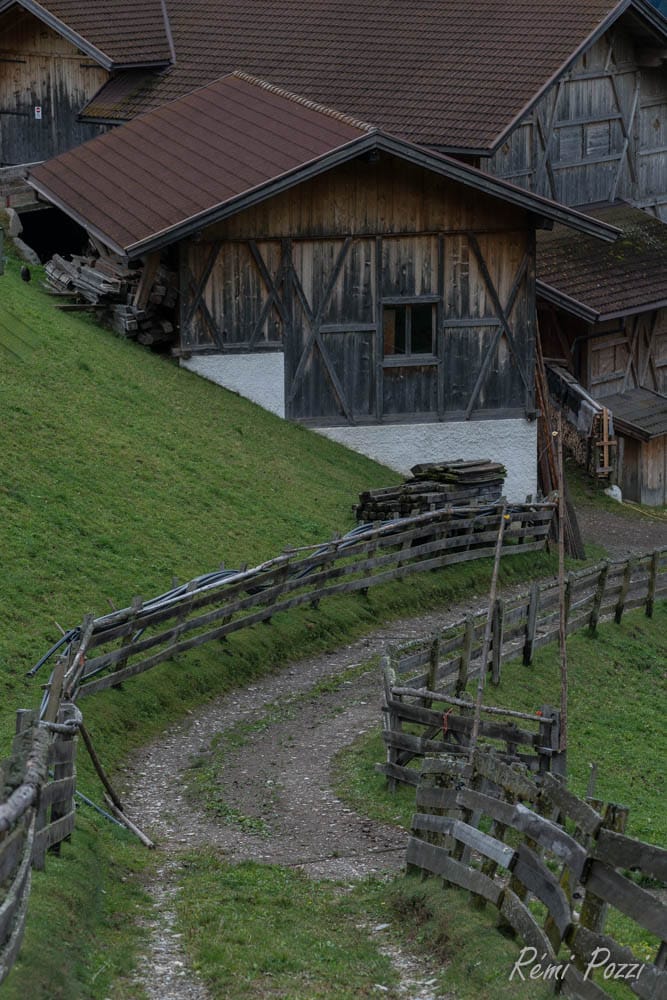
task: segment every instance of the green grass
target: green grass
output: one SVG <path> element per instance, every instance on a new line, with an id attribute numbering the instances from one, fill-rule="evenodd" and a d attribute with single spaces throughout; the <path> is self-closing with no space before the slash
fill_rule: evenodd
<path id="1" fill-rule="evenodd" d="M 231 866 L 210 854 L 197 854 L 189 860 L 179 903 L 180 924 L 196 967 L 215 999 L 226 1000 L 278 997 L 288 1000 L 351 1000 L 372 995 L 376 983 L 390 988 L 389 997 L 396 997 L 393 987 L 396 977 L 387 958 L 380 954 L 366 933 L 359 933 L 359 922 L 366 921 L 382 886 L 368 881 L 353 891 L 341 886 L 312 880 L 298 872 L 282 867 L 247 863 Z"/>

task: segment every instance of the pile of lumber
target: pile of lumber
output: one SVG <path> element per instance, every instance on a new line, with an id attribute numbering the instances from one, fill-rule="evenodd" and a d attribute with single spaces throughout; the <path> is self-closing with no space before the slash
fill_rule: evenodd
<path id="1" fill-rule="evenodd" d="M 407 517 L 449 506 L 470 505 L 497 501 L 501 497 L 506 470 L 501 464 L 485 460 L 479 460 L 415 465 L 411 470 L 412 475 L 401 485 L 361 493 L 355 511 L 358 520 L 364 522 Z"/>
<path id="2" fill-rule="evenodd" d="M 162 265 L 157 255 L 150 255 L 145 263 L 132 268 L 114 255 L 103 253 L 92 253 L 84 256 L 74 255 L 69 260 L 57 254 L 45 265 L 46 287 L 53 294 L 69 301 L 60 303 L 59 308 L 67 311 L 78 310 L 94 310 L 98 318 L 124 337 L 135 338 L 141 343 L 150 346 L 166 345 L 174 338 L 174 312 L 178 295 L 178 275 Z"/>

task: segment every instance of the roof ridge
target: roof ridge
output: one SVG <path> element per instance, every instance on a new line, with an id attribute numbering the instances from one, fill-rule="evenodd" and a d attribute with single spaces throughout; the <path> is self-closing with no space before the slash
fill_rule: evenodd
<path id="1" fill-rule="evenodd" d="M 357 128 L 367 132 L 378 132 L 378 127 L 346 113 L 335 110 L 317 102 L 307 98 L 241 70 L 236 70 L 230 75 L 282 97 Z"/>

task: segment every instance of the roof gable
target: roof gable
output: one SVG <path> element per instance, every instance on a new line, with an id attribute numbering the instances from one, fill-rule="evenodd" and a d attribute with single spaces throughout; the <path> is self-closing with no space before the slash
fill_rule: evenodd
<path id="1" fill-rule="evenodd" d="M 82 0 L 44 0 L 43 4 L 32 0 L 0 0 L 0 13 L 16 5 L 32 14 L 71 42 L 106 69 L 139 66 L 165 66 L 172 60 L 173 52 L 170 28 L 164 0 L 141 0 L 141 4 L 128 0 L 104 0 L 104 4 Z"/>
<path id="2" fill-rule="evenodd" d="M 111 102 L 102 90 L 85 111 L 91 117 L 126 119 L 180 96 L 220 76 L 241 69 L 317 101 L 361 117 L 384 130 L 409 141 L 455 150 L 489 153 L 559 73 L 603 30 L 630 9 L 664 35 L 666 22 L 646 0 L 480 0 L 464 3 L 459 0 L 414 0 L 409 4 L 390 0 L 264 0 L 245 0 L 242 5 L 219 4 L 218 0 L 168 0 L 178 62 L 164 76 L 147 79 L 139 89 L 135 83 L 122 95 L 117 84 Z"/>
<path id="3" fill-rule="evenodd" d="M 49 200 L 65 210 L 117 251 L 133 256 L 175 241 L 331 167 L 378 148 L 542 217 L 553 219 L 608 239 L 615 239 L 615 230 L 557 204 L 531 194 L 449 158 L 412 145 L 381 132 L 364 123 L 242 74 L 234 74 L 151 112 L 31 170 L 28 182 Z"/>

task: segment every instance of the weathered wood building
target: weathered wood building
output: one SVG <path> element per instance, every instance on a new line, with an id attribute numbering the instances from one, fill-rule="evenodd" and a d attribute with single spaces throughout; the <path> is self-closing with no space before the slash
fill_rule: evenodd
<path id="1" fill-rule="evenodd" d="M 515 500 L 535 491 L 534 358 L 535 320 L 535 230 L 556 220 L 602 239 L 614 239 L 616 230 L 455 162 L 241 74 L 234 74 L 32 170 L 29 181 L 44 196 L 76 218 L 109 249 L 130 259 L 178 250 L 181 276 L 180 352 L 212 358 L 221 381 L 287 417 L 325 430 L 330 436 L 405 470 L 419 460 L 490 454 L 506 463 Z M 118 169 L 122 163 L 123 200 L 118 200 Z"/>
<path id="2" fill-rule="evenodd" d="M 580 206 L 624 200 L 667 221 L 667 34 L 667 21 L 657 25 L 646 19 L 631 5 L 626 5 L 598 38 L 594 37 L 572 63 L 556 76 L 532 107 L 523 114 L 486 164 L 492 173 L 565 204 Z"/>
<path id="3" fill-rule="evenodd" d="M 0 167 L 41 161 L 82 143 L 107 127 L 103 122 L 82 122 L 78 114 L 101 88 L 121 75 L 127 80 L 133 79 L 139 71 L 156 71 L 169 65 L 173 55 L 168 28 L 161 0 L 142 0 L 141 7 L 126 0 L 107 0 L 103 6 L 75 0 L 54 0 L 44 5 L 28 0 L 1 0 L 0 5 Z"/>
<path id="4" fill-rule="evenodd" d="M 573 374 L 590 396 L 611 410 L 617 439 L 616 471 L 619 484 L 626 498 L 651 504 L 667 504 L 667 287 L 667 226 L 648 214 L 624 205 L 592 210 L 595 217 L 620 229 L 622 236 L 612 247 L 583 236 L 574 241 L 562 226 L 538 235 L 540 277 L 537 284 L 541 335 L 545 355 Z"/>

